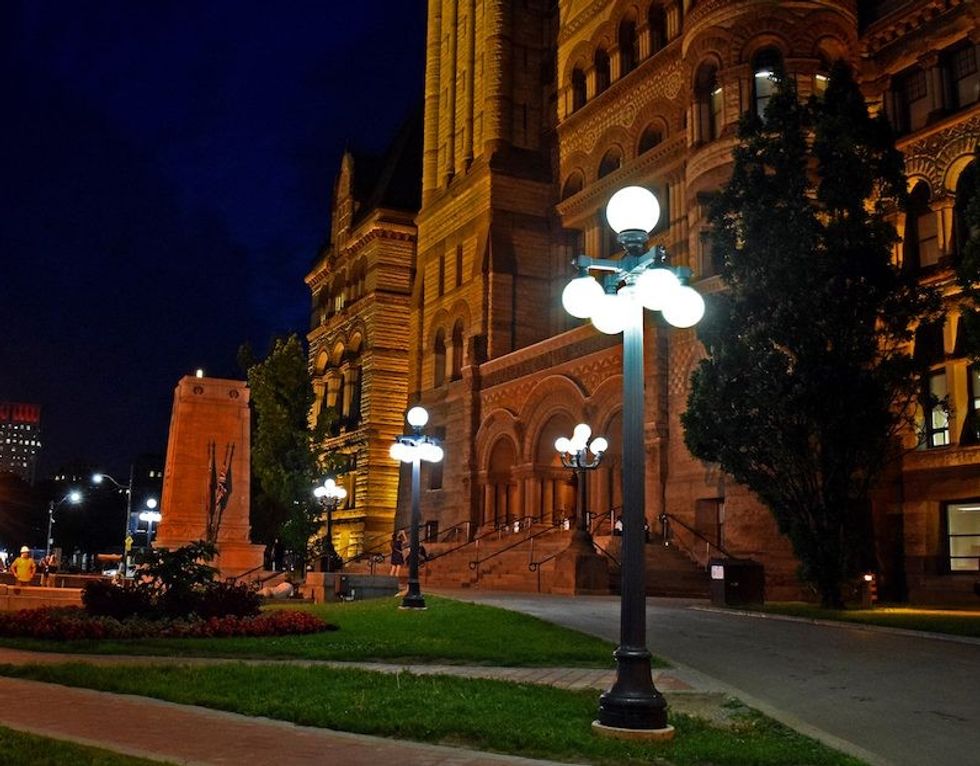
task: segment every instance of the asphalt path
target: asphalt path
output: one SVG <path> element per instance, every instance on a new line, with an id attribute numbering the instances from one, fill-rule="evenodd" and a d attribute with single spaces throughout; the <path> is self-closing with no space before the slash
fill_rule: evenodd
<path id="1" fill-rule="evenodd" d="M 715 679 L 748 702 L 794 727 L 862 757 L 874 764 L 949 766 L 980 765 L 980 641 L 958 641 L 836 624 L 830 625 L 757 617 L 705 609 L 705 602 L 647 599 L 647 642 L 652 653 Z M 617 642 L 619 635 L 619 599 L 614 597 L 564 597 L 457 590 L 452 596 L 523 612 Z"/>

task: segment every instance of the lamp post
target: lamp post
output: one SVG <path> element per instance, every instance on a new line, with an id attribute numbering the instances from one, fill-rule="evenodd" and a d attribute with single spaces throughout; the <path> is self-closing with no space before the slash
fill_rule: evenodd
<path id="1" fill-rule="evenodd" d="M 575 317 L 591 319 L 596 329 L 607 334 L 623 333 L 623 517 L 620 643 L 614 654 L 617 662 L 617 677 L 611 688 L 600 696 L 598 720 L 593 723 L 594 729 L 602 733 L 635 735 L 641 732 L 651 738 L 670 739 L 674 729 L 667 724 L 667 703 L 652 682 L 649 651 L 646 645 L 644 525 L 645 516 L 643 419 L 644 382 L 643 373 L 643 307 L 660 312 L 667 323 L 680 328 L 692 327 L 704 316 L 704 300 L 688 283 L 690 269 L 668 267 L 666 250 L 659 245 L 647 250 L 647 241 L 661 214 L 657 198 L 646 188 L 631 186 L 614 193 L 606 207 L 606 216 L 625 252 L 620 259 L 594 259 L 580 254 L 575 262 L 580 274 L 566 286 L 561 299 L 566 310 Z M 601 272 L 601 283 L 589 275 L 589 271 Z"/>
<path id="2" fill-rule="evenodd" d="M 51 500 L 48 507 L 48 517 L 47 534 L 45 554 L 46 559 L 50 554 L 53 541 L 52 535 L 53 530 L 55 510 L 62 504 L 67 501 L 73 504 L 77 504 L 81 502 L 82 496 L 80 492 L 76 490 L 70 490 L 64 497 L 57 501 Z"/>
<path id="3" fill-rule="evenodd" d="M 420 484 L 420 461 L 439 463 L 443 458 L 443 451 L 434 438 L 422 434 L 422 429 L 428 421 L 428 413 L 422 406 L 414 406 L 407 412 L 406 418 L 414 433 L 398 436 L 390 450 L 391 458 L 412 464 L 410 545 L 408 590 L 402 601 L 401 609 L 425 609 L 425 602 L 420 590 L 418 569 L 419 565 Z"/>
<path id="4" fill-rule="evenodd" d="M 153 497 L 146 500 L 146 506 L 147 510 L 140 512 L 138 516 L 139 520 L 148 523 L 147 538 L 147 548 L 151 547 L 153 528 L 153 524 L 161 521 L 162 517 L 161 513 L 155 510 L 157 506 L 157 502 Z"/>
<path id="5" fill-rule="evenodd" d="M 585 504 L 586 488 L 586 472 L 597 469 L 609 444 L 604 437 L 598 437 L 589 442 L 592 432 L 588 424 L 580 423 L 574 428 L 572 438 L 560 437 L 555 441 L 555 449 L 559 452 L 562 464 L 566 468 L 573 470 L 577 479 L 576 507 L 577 523 L 572 545 L 587 545 L 590 549 L 592 545 Z M 588 458 L 591 452 L 592 458 Z"/>
<path id="6" fill-rule="evenodd" d="M 327 525 L 326 532 L 326 539 L 322 556 L 323 563 L 322 570 L 326 572 L 339 571 L 343 566 L 343 561 L 337 553 L 333 544 L 332 529 L 332 516 L 341 501 L 348 495 L 345 488 L 336 484 L 334 478 L 327 478 L 322 486 L 316 487 L 313 492 L 314 496 L 319 500 L 326 514 Z"/>
<path id="7" fill-rule="evenodd" d="M 129 483 L 124 485 L 115 479 L 110 475 L 103 473 L 95 473 L 92 477 L 92 484 L 100 485 L 106 478 L 119 489 L 124 491 L 127 497 L 124 530 L 123 552 L 121 561 L 123 569 L 123 576 L 128 576 L 129 572 L 129 549 L 126 541 L 131 542 L 130 536 L 132 521 L 132 490 L 135 466 L 131 464 Z"/>

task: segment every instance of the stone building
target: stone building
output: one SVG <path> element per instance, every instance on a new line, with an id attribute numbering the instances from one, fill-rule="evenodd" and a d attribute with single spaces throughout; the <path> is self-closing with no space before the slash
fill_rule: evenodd
<path id="1" fill-rule="evenodd" d="M 620 506 L 621 343 L 566 315 L 559 300 L 575 253 L 613 257 L 618 246 L 602 215 L 610 194 L 627 183 L 648 186 L 659 196 L 664 214 L 650 241 L 666 246 L 673 263 L 693 268 L 696 289 L 707 293 L 721 288 L 705 234 L 705 203 L 729 175 L 735 128 L 741 112 L 763 109 L 774 87 L 771 74 L 778 65 L 795 78 L 802 98 L 821 93 L 831 62 L 842 57 L 855 68 L 873 110 L 884 110 L 895 127 L 907 162 L 913 207 L 896 222 L 904 239 L 894 256 L 952 292 L 950 265 L 963 241 L 962 213 L 973 175 L 973 151 L 980 137 L 979 8 L 958 0 L 863 2 L 852 0 L 617 0 L 525 0 L 433 0 L 429 4 L 421 200 L 414 226 L 406 214 L 404 256 L 390 265 L 405 323 L 390 325 L 384 340 L 398 343 L 406 367 L 405 396 L 428 407 L 434 432 L 444 438 L 446 462 L 423 476 L 422 516 L 442 529 L 465 522 L 476 526 L 531 518 L 548 524 L 575 508 L 575 491 L 552 445 L 582 420 L 609 439 L 612 449 L 589 489 L 588 506 L 597 513 Z M 920 598 L 955 597 L 973 585 L 980 555 L 980 459 L 975 412 L 980 406 L 980 373 L 961 356 L 955 311 L 944 326 L 920 328 L 915 349 L 934 365 L 924 387 L 949 404 L 923 413 L 923 438 L 909 433 L 909 454 L 885 483 L 874 507 L 884 587 Z M 768 513 L 748 491 L 686 453 L 678 419 L 686 404 L 690 372 L 702 353 L 693 331 L 666 330 L 648 316 L 646 343 L 646 517 L 654 530 L 662 512 L 676 518 L 677 542 L 701 563 L 718 547 L 765 562 L 770 596 L 796 595 L 795 560 Z M 345 157 L 334 216 L 335 244 L 308 279 L 319 306 L 325 285 L 349 272 L 351 247 L 337 244 L 338 221 L 350 216 L 344 190 L 351 160 Z M 332 350 L 341 325 L 356 327 L 356 305 L 311 332 L 311 354 L 327 405 L 337 398 L 326 370 L 343 362 Z M 396 431 L 403 406 L 392 399 L 385 424 Z M 394 468 L 378 465 L 379 485 L 393 482 Z M 378 520 L 391 518 L 392 505 L 377 505 Z M 365 400 L 371 384 L 364 376 L 360 389 Z"/>

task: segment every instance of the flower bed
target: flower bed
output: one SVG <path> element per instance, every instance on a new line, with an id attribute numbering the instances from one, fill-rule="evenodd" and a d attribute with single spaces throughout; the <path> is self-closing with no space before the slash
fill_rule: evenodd
<path id="1" fill-rule="evenodd" d="M 120 620 L 110 617 L 90 617 L 81 607 L 45 608 L 0 613 L 0 636 L 57 640 L 163 638 L 190 638 L 247 636 L 252 637 L 306 634 L 335 630 L 336 626 L 329 624 L 306 612 L 295 610 L 276 610 L 251 617 L 228 616 L 197 619 L 154 620 L 139 618 Z"/>

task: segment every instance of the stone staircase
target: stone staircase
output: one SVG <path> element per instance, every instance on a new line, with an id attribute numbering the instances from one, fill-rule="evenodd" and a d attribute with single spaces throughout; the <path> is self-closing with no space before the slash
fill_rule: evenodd
<path id="1" fill-rule="evenodd" d="M 707 572 L 695 563 L 680 549 L 675 546 L 666 546 L 659 535 L 652 535 L 645 547 L 646 595 L 654 597 L 698 598 L 708 598 L 710 583 Z M 596 537 L 594 541 L 618 560 L 621 559 L 621 536 Z M 617 566 L 611 574 L 613 592 L 620 592 L 620 574 Z"/>

